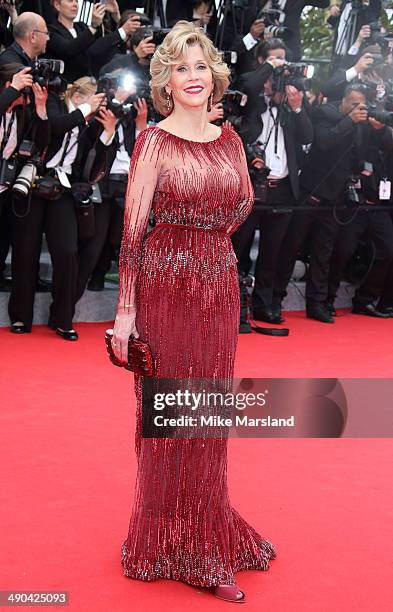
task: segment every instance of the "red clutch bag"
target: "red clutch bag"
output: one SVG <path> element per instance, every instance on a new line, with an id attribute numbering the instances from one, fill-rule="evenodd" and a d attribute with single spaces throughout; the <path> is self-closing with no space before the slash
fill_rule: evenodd
<path id="1" fill-rule="evenodd" d="M 105 341 L 108 355 L 112 363 L 116 366 L 125 368 L 127 370 L 132 371 L 143 376 L 149 377 L 154 375 L 154 360 L 148 343 L 136 338 L 135 339 L 131 333 L 128 344 L 128 361 L 124 362 L 119 360 L 114 353 L 112 345 L 113 329 L 108 329 L 105 333 Z"/>

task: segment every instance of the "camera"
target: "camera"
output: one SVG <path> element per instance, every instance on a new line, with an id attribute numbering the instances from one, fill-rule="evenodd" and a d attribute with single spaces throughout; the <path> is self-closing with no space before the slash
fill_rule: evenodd
<path id="1" fill-rule="evenodd" d="M 265 32 L 270 34 L 274 37 L 285 39 L 290 39 L 291 33 L 290 29 L 281 25 L 277 25 L 277 22 L 281 23 L 285 20 L 285 15 L 284 11 L 280 7 L 279 0 L 272 0 L 271 4 L 271 8 L 263 9 L 257 14 L 257 19 L 262 19 L 265 25 Z"/>
<path id="2" fill-rule="evenodd" d="M 381 123 L 390 127 L 393 127 L 393 112 L 379 110 L 378 111 L 376 105 L 369 104 L 367 108 L 368 112 L 368 117 L 372 118 Z"/>
<path id="3" fill-rule="evenodd" d="M 166 36 L 171 30 L 171 28 L 162 28 L 153 26 L 143 27 L 143 38 L 152 37 L 152 43 L 156 45 L 160 45 L 163 41 Z"/>
<path id="4" fill-rule="evenodd" d="M 120 77 L 114 75 L 108 74 L 100 77 L 97 86 L 97 93 L 105 93 L 107 101 L 107 107 L 118 119 L 131 116 L 135 118 L 137 114 L 137 111 L 131 102 L 120 102 L 115 97 L 117 89 L 120 87 L 128 88 L 125 83 L 122 82 L 122 78 L 124 82 L 127 77 Z M 130 95 L 127 99 L 128 100 L 132 99 Z"/>
<path id="5" fill-rule="evenodd" d="M 242 117 L 240 115 L 240 110 L 245 104 L 247 99 L 246 94 L 238 90 L 230 90 L 230 89 L 225 92 L 221 101 L 223 108 L 224 112 L 224 116 L 222 122 L 227 120 L 231 122 L 235 127 L 240 127 L 242 121 Z"/>
<path id="6" fill-rule="evenodd" d="M 64 63 L 62 60 L 52 59 L 35 59 L 31 73 L 33 78 L 33 82 L 38 83 L 41 87 L 45 87 L 50 91 L 57 93 L 64 93 L 67 88 L 67 81 L 60 76 L 64 71 Z"/>
<path id="7" fill-rule="evenodd" d="M 273 69 L 272 80 L 272 88 L 273 92 L 283 92 L 286 85 L 292 85 L 301 91 L 305 89 L 305 81 L 312 78 L 314 73 L 314 67 L 308 64 L 299 62 L 301 63 L 287 63 L 282 66 Z"/>
<path id="8" fill-rule="evenodd" d="M 246 144 L 245 148 L 246 156 L 250 172 L 250 176 L 253 186 L 256 200 L 257 200 L 261 203 L 267 203 L 267 184 L 266 180 L 271 171 L 271 170 L 266 164 L 266 154 L 259 142 L 250 144 Z M 264 164 L 263 168 L 258 168 L 253 165 L 253 162 L 257 159 L 261 160 Z"/>
<path id="9" fill-rule="evenodd" d="M 26 197 L 31 189 L 35 180 L 37 172 L 36 166 L 33 161 L 29 161 L 24 165 L 12 187 L 13 193 L 18 197 Z"/>

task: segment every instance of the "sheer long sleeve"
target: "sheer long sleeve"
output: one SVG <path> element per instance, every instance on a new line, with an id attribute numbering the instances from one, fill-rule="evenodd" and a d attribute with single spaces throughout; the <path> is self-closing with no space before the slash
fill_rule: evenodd
<path id="1" fill-rule="evenodd" d="M 241 178 L 238 200 L 239 198 L 239 205 L 237 210 L 236 217 L 228 228 L 226 233 L 232 235 L 236 230 L 245 220 L 251 212 L 255 197 L 254 192 L 249 173 L 246 156 L 242 140 L 236 132 L 233 132 L 234 146 L 234 164 Z"/>
<path id="2" fill-rule="evenodd" d="M 155 131 L 151 127 L 141 132 L 136 141 L 130 164 L 130 169 L 125 203 L 124 226 L 119 259 L 119 286 L 118 313 L 130 313 L 136 309 L 136 282 L 141 262 L 143 239 L 145 235 L 147 224 L 162 161 L 157 144 L 157 139 Z"/>

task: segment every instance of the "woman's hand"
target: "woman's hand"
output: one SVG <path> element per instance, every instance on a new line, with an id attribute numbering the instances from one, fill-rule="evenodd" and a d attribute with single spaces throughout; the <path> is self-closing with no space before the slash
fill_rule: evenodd
<path id="1" fill-rule="evenodd" d="M 98 3 L 93 5 L 93 10 L 92 15 L 91 24 L 93 28 L 96 28 L 102 25 L 103 19 L 105 15 L 106 9 L 106 5 L 104 4 Z"/>
<path id="2" fill-rule="evenodd" d="M 98 109 L 105 108 L 107 103 L 106 98 L 106 94 L 104 93 L 98 93 L 100 94 L 95 94 L 90 97 L 88 101 L 88 105 L 89 103 L 91 107 L 91 113 L 95 113 Z"/>
<path id="3" fill-rule="evenodd" d="M 139 338 L 139 334 L 136 328 L 136 309 L 132 309 L 130 313 L 119 313 L 117 314 L 114 326 L 112 342 L 112 347 L 117 358 L 124 362 L 128 362 L 128 344 L 130 335 L 133 334 L 135 338 Z"/>
<path id="4" fill-rule="evenodd" d="M 31 67 L 25 67 L 14 75 L 11 82 L 11 86 L 21 92 L 25 87 L 32 87 L 33 83 L 33 78 L 31 74 Z"/>
<path id="5" fill-rule="evenodd" d="M 46 104 L 48 96 L 48 92 L 47 88 L 43 87 L 43 88 L 37 83 L 33 83 L 31 87 L 34 94 L 35 102 L 35 106 L 37 114 L 42 120 L 47 120 L 47 115 Z"/>
<path id="6" fill-rule="evenodd" d="M 107 136 L 107 140 L 110 140 L 115 131 L 117 120 L 114 114 L 109 110 L 101 107 L 96 118 L 99 123 L 100 123 L 104 126 L 104 130 Z"/>
<path id="7" fill-rule="evenodd" d="M 148 108 L 146 100 L 143 98 L 138 98 L 134 105 L 138 113 L 135 122 L 136 128 L 141 131 L 147 128 L 147 124 Z"/>

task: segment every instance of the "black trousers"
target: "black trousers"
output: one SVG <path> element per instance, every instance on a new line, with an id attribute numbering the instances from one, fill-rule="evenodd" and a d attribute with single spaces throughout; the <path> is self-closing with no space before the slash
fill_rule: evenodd
<path id="1" fill-rule="evenodd" d="M 95 235 L 88 240 L 81 242 L 79 246 L 79 267 L 78 282 L 76 294 L 76 302 L 82 297 L 91 274 L 98 268 L 104 264 L 102 260 L 104 258 L 107 263 L 109 251 L 109 265 L 104 272 L 104 275 L 109 268 L 112 254 L 114 247 L 120 246 L 122 234 L 123 226 L 124 209 L 116 203 L 115 199 L 103 197 L 102 203 L 95 206 Z"/>
<path id="2" fill-rule="evenodd" d="M 9 250 L 11 242 L 11 199 L 8 191 L 0 193 L 0 276 L 3 274 L 6 266 L 6 260 Z"/>
<path id="3" fill-rule="evenodd" d="M 306 280 L 306 303 L 322 303 L 326 301 L 328 296 L 328 278 L 330 261 L 335 241 L 340 228 L 333 215 L 333 202 L 322 200 L 321 204 L 330 206 L 330 210 L 322 210 L 317 204 L 314 211 L 295 211 L 283 243 L 278 269 L 277 278 L 276 295 L 282 299 L 286 294 L 286 289 L 290 280 L 298 254 L 307 237 L 310 237 L 310 263 Z M 303 203 L 308 195 L 303 193 L 299 200 Z"/>
<path id="4" fill-rule="evenodd" d="M 329 299 L 333 302 L 341 281 L 345 267 L 355 252 L 361 237 L 366 234 L 374 244 L 375 252 L 373 264 L 355 293 L 354 302 L 360 305 L 366 305 L 374 302 L 381 297 L 389 267 L 393 259 L 393 222 L 388 211 L 373 211 L 360 211 L 351 224 L 342 228 L 337 238 L 330 264 L 329 279 Z"/>
<path id="5" fill-rule="evenodd" d="M 256 228 L 260 229 L 259 247 L 255 270 L 255 284 L 252 296 L 252 309 L 266 309 L 272 306 L 274 291 L 277 281 L 276 277 L 279 258 L 284 237 L 287 231 L 293 213 L 285 210 L 294 206 L 295 202 L 290 183 L 289 177 L 277 182 L 277 187 L 268 189 L 267 204 L 277 207 L 277 212 L 259 210 L 255 207 L 242 225 L 232 236 L 232 240 L 235 252 L 238 259 L 242 258 L 245 249 L 249 247 L 250 237 L 252 237 Z"/>
<path id="6" fill-rule="evenodd" d="M 12 251 L 12 287 L 8 309 L 11 322 L 22 321 L 30 331 L 32 325 L 34 300 L 43 233 L 45 233 L 53 267 L 52 290 L 52 303 L 50 307 L 50 320 L 52 324 L 66 330 L 71 329 L 75 305 L 78 270 L 78 240 L 77 217 L 73 198 L 69 193 L 65 193 L 58 200 L 48 201 L 32 197 L 29 213 L 22 216 L 26 211 L 26 201 L 15 201 L 16 214 L 13 218 Z"/>

